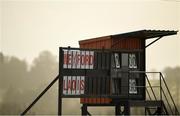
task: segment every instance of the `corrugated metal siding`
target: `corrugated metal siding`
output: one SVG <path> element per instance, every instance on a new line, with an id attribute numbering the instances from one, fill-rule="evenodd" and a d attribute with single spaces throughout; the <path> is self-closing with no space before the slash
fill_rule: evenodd
<path id="1" fill-rule="evenodd" d="M 80 48 L 85 48 L 100 49 L 104 48 L 105 49 L 117 48 L 118 49 L 142 49 L 142 43 L 141 45 L 142 41 L 141 43 L 142 40 L 137 38 L 120 38 L 117 36 L 104 36 L 106 37 L 101 37 L 93 39 L 85 40 L 79 42 Z M 113 100 L 112 99 L 106 98 L 81 98 L 80 101 L 82 103 L 96 104 L 100 103 L 102 104 L 109 103 Z"/>
<path id="2" fill-rule="evenodd" d="M 85 43 L 80 45 L 80 48 L 90 48 L 95 49 L 99 48 L 99 49 L 103 48 L 107 49 L 111 47 L 109 40 L 104 40 L 106 41 L 100 41 L 92 42 L 85 44 Z"/>
<path id="3" fill-rule="evenodd" d="M 101 48 L 107 49 L 111 48 L 111 45 L 112 41 L 110 36 L 104 36 L 106 37 L 102 37 L 88 40 L 81 41 L 79 42 L 80 46 L 80 48 L 86 48 L 99 49 L 103 49 Z M 112 100 L 113 99 L 105 98 L 81 98 L 80 101 L 81 103 L 96 104 L 102 103 L 102 104 L 106 103 L 110 103 Z"/>
<path id="4" fill-rule="evenodd" d="M 127 38 L 129 39 L 125 38 L 126 39 L 123 38 L 119 39 L 115 38 L 114 40 L 113 38 L 112 47 L 112 48 L 123 49 L 141 49 L 142 48 L 141 43 L 141 39 L 135 38 Z"/>
<path id="5" fill-rule="evenodd" d="M 98 49 L 105 48 L 106 49 L 111 48 L 111 36 L 104 36 L 106 37 L 101 37 L 93 39 L 85 40 L 83 40 L 79 42 L 80 48 L 87 48 Z"/>

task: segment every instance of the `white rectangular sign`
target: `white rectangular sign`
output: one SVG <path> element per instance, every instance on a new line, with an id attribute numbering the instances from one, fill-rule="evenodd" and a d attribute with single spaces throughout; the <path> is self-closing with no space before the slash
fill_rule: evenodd
<path id="1" fill-rule="evenodd" d="M 116 68 L 120 68 L 120 64 L 119 55 L 118 53 L 114 53 L 115 61 Z"/>
<path id="2" fill-rule="evenodd" d="M 88 51 L 72 50 L 62 50 L 64 51 L 64 55 L 63 68 L 74 69 L 93 69 L 94 67 L 94 51 Z"/>
<path id="3" fill-rule="evenodd" d="M 84 94 L 85 86 L 85 77 L 83 76 L 64 76 L 63 79 L 63 94 L 66 95 L 79 95 Z"/>
<path id="4" fill-rule="evenodd" d="M 132 94 L 137 94 L 137 86 L 136 88 L 137 84 L 136 86 L 136 80 L 134 79 L 129 79 L 129 93 Z"/>

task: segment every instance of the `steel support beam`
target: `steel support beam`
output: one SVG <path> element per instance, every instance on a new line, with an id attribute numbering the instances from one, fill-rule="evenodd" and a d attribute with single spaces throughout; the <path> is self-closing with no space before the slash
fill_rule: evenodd
<path id="1" fill-rule="evenodd" d="M 33 102 L 21 113 L 21 115 L 25 115 L 31 108 L 32 107 L 33 107 L 40 98 L 48 91 L 55 82 L 59 79 L 59 74 L 49 85 L 45 88 Z"/>
<path id="2" fill-rule="evenodd" d="M 117 116 L 121 115 L 121 106 L 120 105 L 116 105 L 115 108 L 115 115 Z"/>
<path id="3" fill-rule="evenodd" d="M 162 36 L 158 38 L 147 45 L 144 47 L 146 48 L 153 44 L 154 43 L 162 38 L 164 36 Z"/>
<path id="4" fill-rule="evenodd" d="M 82 116 L 87 115 L 88 115 L 87 106 L 88 105 L 83 104 L 81 108 L 81 110 Z"/>
<path id="5" fill-rule="evenodd" d="M 127 101 L 124 107 L 124 115 L 130 115 L 130 106 L 129 101 Z"/>

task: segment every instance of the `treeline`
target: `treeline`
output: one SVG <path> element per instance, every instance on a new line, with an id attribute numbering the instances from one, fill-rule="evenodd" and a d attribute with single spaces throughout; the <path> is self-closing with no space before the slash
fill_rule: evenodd
<path id="1" fill-rule="evenodd" d="M 39 94 L 58 74 L 58 64 L 57 57 L 48 51 L 44 51 L 39 54 L 39 56 L 34 59 L 31 65 L 28 65 L 26 61 L 13 56 L 6 56 L 0 53 L 0 115 L 17 115 L 21 113 Z M 57 114 L 58 95 L 57 82 L 34 106 L 27 114 L 43 114 L 50 115 Z M 179 109 L 180 109 L 179 103 L 180 81 L 180 67 L 173 68 L 166 68 L 163 73 L 165 75 L 166 81 L 169 87 L 173 97 Z M 63 114 L 80 114 L 80 106 L 79 99 L 63 99 Z M 94 112 L 93 114 L 114 114 L 114 108 L 102 108 L 90 108 L 91 113 Z M 141 114 L 142 109 L 133 111 Z M 156 83 L 156 78 L 154 78 L 154 83 Z"/>
<path id="2" fill-rule="evenodd" d="M 1 52 L 0 55 L 0 113 L 1 115 L 8 114 L 8 115 L 13 114 L 20 114 L 37 96 L 55 77 L 58 73 L 58 65 L 56 56 L 47 51 L 45 51 L 40 53 L 38 57 L 34 59 L 32 65 L 28 66 L 27 62 L 25 60 L 21 60 L 16 57 L 4 56 Z M 49 94 L 45 95 L 35 106 L 29 113 L 30 114 L 37 114 L 38 111 L 41 114 L 56 114 L 56 110 L 57 110 L 55 106 L 57 105 L 56 100 L 57 88 L 57 84 L 50 90 Z"/>

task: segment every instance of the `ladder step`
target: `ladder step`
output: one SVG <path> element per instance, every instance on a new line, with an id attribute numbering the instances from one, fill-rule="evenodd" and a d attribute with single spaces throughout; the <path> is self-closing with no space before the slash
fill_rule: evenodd
<path id="1" fill-rule="evenodd" d="M 141 101 L 136 100 L 138 101 L 132 101 L 128 102 L 130 103 L 130 106 L 139 106 L 152 107 L 160 107 L 162 104 L 161 105 L 162 101 L 161 100 L 157 101 L 152 101 L 148 100 L 144 101 L 140 100 Z"/>

